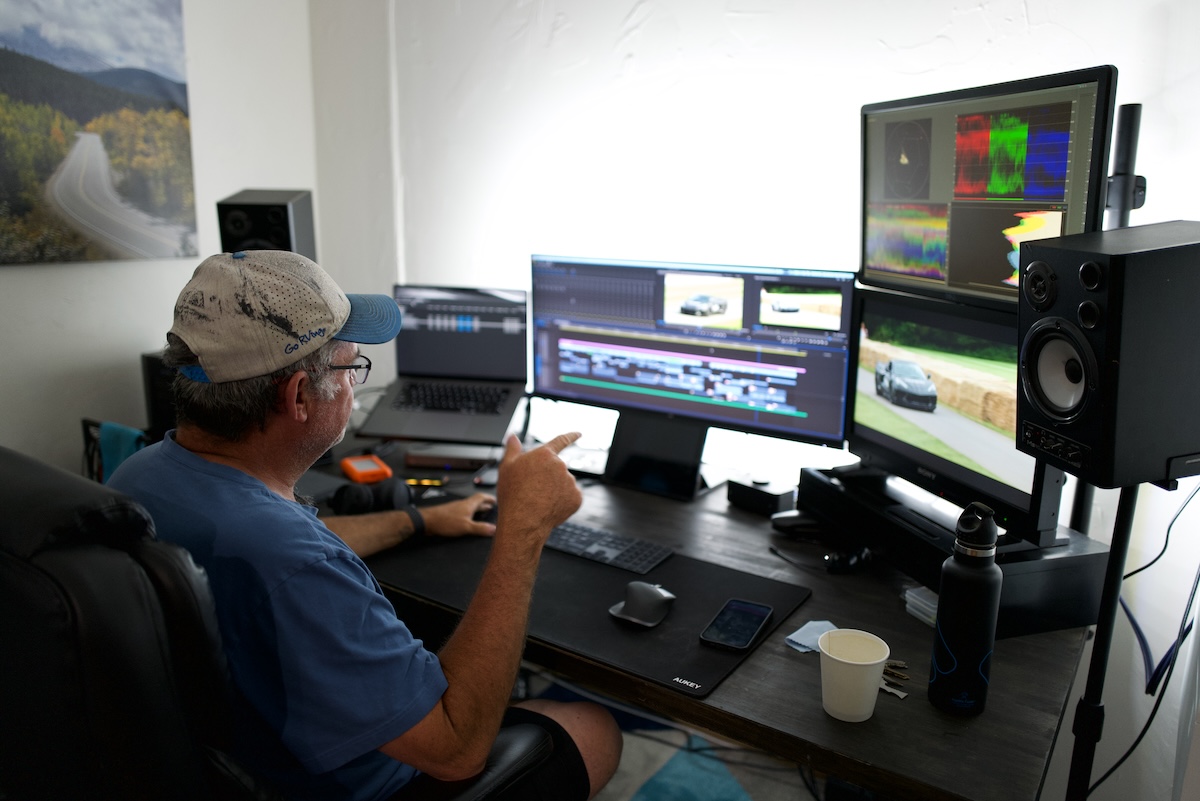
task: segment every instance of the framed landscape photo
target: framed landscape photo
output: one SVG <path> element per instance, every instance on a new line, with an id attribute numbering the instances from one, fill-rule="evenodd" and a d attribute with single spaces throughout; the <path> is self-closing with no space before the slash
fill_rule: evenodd
<path id="1" fill-rule="evenodd" d="M 190 257 L 196 255 L 196 225 L 181 0 L 65 0 L 54 5 L 27 0 L 0 0 L 0 265 Z"/>

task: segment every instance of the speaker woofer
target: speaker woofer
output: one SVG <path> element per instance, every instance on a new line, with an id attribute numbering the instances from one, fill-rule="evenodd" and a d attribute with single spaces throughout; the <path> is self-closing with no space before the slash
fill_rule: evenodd
<path id="1" fill-rule="evenodd" d="M 1046 416 L 1061 422 L 1071 421 L 1078 416 L 1096 385 L 1097 365 L 1091 350 L 1081 332 L 1073 324 L 1058 318 L 1048 318 L 1034 325 L 1026 336 L 1020 355 L 1020 369 L 1022 386 L 1027 398 Z"/>

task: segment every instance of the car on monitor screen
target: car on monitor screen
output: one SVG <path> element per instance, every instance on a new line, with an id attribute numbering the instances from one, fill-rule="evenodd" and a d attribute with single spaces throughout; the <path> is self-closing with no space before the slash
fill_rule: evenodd
<path id="1" fill-rule="evenodd" d="M 925 372 L 917 362 L 908 360 L 891 360 L 875 364 L 875 393 L 889 400 L 892 404 L 931 412 L 935 410 L 937 405 L 937 389 L 929 374 Z"/>
<path id="2" fill-rule="evenodd" d="M 689 298 L 682 303 L 680 311 L 685 314 L 704 316 L 722 314 L 726 312 L 728 304 L 727 299 L 706 294 L 698 294 Z"/>
<path id="3" fill-rule="evenodd" d="M 772 311 L 786 313 L 792 313 L 800 311 L 800 305 L 797 299 L 791 295 L 778 295 L 771 302 L 771 307 Z"/>

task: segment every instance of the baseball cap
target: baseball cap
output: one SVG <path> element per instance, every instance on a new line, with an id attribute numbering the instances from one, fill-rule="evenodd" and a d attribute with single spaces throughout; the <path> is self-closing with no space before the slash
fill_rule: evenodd
<path id="1" fill-rule="evenodd" d="M 199 265 L 177 299 L 171 332 L 183 340 L 198 358 L 200 365 L 179 368 L 186 377 L 202 382 L 221 383 L 271 374 L 312 353 L 332 339 L 375 345 L 393 339 L 401 328 L 401 312 L 394 299 L 386 295 L 346 295 L 318 264 L 300 254 L 278 250 L 254 250 L 212 255 Z"/>

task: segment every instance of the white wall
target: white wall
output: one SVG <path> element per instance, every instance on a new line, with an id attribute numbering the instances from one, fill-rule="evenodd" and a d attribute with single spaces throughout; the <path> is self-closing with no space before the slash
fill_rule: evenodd
<path id="1" fill-rule="evenodd" d="M 1199 13 L 1180 0 L 1140 5 L 1135 15 L 1116 0 L 965 3 L 944 0 L 902 5 L 882 1 L 816 6 L 784 0 L 668 0 L 609 2 L 578 0 L 533 3 L 416 1 L 400 3 L 397 21 L 402 107 L 401 145 L 407 198 L 405 252 L 414 278 L 470 282 L 483 278 L 525 286 L 530 252 L 857 267 L 859 108 L 863 103 L 1108 63 L 1120 68 L 1119 103 L 1144 103 L 1140 166 L 1150 178 L 1150 207 L 1134 215 L 1134 222 L 1200 217 L 1200 202 L 1188 179 L 1200 169 L 1200 155 L 1190 141 L 1197 114 L 1193 100 L 1197 59 L 1185 37 Z"/>
<path id="2" fill-rule="evenodd" d="M 1120 70 L 1118 103 L 1144 103 L 1137 170 L 1149 178 L 1149 202 L 1132 223 L 1200 218 L 1197 84 L 1200 58 L 1189 40 L 1200 23 L 1200 6 L 1189 0 L 1126 4 L 1105 0 L 892 3 L 876 0 L 831 5 L 779 0 L 359 0 L 351 5 L 319 0 L 183 0 L 201 253 L 219 250 L 214 203 L 243 187 L 314 189 L 319 260 L 350 291 L 386 291 L 394 280 L 526 287 L 530 252 L 856 268 L 859 106 L 864 103 L 1113 62 Z M 0 268 L 0 412 L 0 442 L 74 470 L 80 459 L 79 417 L 145 424 L 137 354 L 160 347 L 175 296 L 195 264 L 184 260 Z M 1173 633 L 1200 549 L 1191 533 L 1194 509 L 1177 524 L 1169 558 L 1131 582 L 1126 593 L 1159 656 Z M 1126 626 L 1121 625 L 1109 669 L 1106 728 L 1095 765 L 1106 768 L 1132 740 L 1151 704 L 1139 691 L 1141 664 Z M 1169 699 L 1140 751 L 1093 799 L 1169 797 L 1178 701 Z M 1143 491 L 1129 566 L 1152 557 L 1183 493 Z M 1071 739 L 1069 711 L 1045 798 L 1061 798 Z M 1098 536 L 1111 528 L 1113 494 L 1099 493 Z M 386 376 L 392 356 L 383 346 L 369 351 Z"/>

